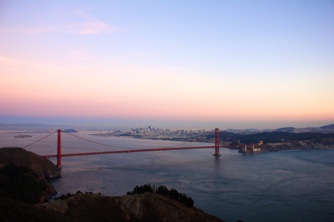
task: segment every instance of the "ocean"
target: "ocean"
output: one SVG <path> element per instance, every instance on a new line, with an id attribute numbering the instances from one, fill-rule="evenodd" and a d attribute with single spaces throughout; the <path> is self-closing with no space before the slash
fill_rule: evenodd
<path id="1" fill-rule="evenodd" d="M 217 158 L 213 156 L 214 149 L 202 149 L 198 150 L 162 151 L 154 152 L 101 155 L 74 157 L 67 157 L 62 159 L 62 178 L 52 182 L 59 194 L 74 193 L 78 191 L 98 193 L 114 196 L 125 195 L 127 191 L 131 191 L 135 186 L 149 183 L 155 186 L 164 185 L 192 197 L 196 206 L 208 213 L 228 221 L 236 221 L 241 220 L 245 222 L 262 221 L 334 221 L 334 149 L 301 150 L 261 153 L 252 155 L 239 153 L 235 150 L 229 149 L 221 149 L 221 156 Z M 62 139 L 63 147 L 63 153 L 142 148 L 163 147 L 196 146 L 209 145 L 206 143 L 195 143 L 168 141 L 157 141 L 128 138 L 108 137 L 98 137 L 86 132 L 75 134 L 81 137 L 111 146 L 103 146 L 65 135 Z M 29 138 L 14 138 L 15 135 L 22 135 L 22 133 L 13 133 L 0 132 L 0 147 L 15 146 L 22 147 L 46 135 L 42 133 L 25 133 L 33 136 Z M 25 148 L 42 155 L 56 153 L 56 135 Z M 55 159 L 50 159 L 55 163 Z"/>

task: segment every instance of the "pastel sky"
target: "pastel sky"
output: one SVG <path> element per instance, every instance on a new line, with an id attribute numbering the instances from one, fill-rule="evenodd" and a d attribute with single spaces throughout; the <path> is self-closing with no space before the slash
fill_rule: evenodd
<path id="1" fill-rule="evenodd" d="M 256 123 L 279 123 L 312 122 L 316 125 L 334 122 L 334 0 L 279 0 L 275 1 L 245 0 L 229 1 L 225 0 L 125 1 L 88 1 L 0 0 L 0 122 L 44 121 L 79 122 L 79 120 L 103 123 L 113 120 L 124 120 L 131 126 L 131 120 L 150 125 L 177 124 L 185 121 L 199 127 L 204 123 L 230 123 L 230 128 L 257 127 Z M 248 122 L 254 125 L 241 124 Z"/>

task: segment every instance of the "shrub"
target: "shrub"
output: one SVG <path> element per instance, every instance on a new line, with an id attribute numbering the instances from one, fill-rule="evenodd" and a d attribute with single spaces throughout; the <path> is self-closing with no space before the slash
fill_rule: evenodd
<path id="1" fill-rule="evenodd" d="M 182 203 L 189 207 L 192 207 L 194 204 L 194 202 L 191 197 L 187 197 L 187 195 L 185 194 L 180 193 L 175 189 L 172 188 L 170 191 L 166 186 L 160 186 L 156 188 L 157 187 L 152 186 L 149 184 L 144 184 L 146 185 L 138 186 L 138 185 L 132 190 L 134 191 L 129 191 L 128 190 L 127 195 L 139 194 L 146 193 L 154 193 L 167 197 L 171 199 L 177 200 L 177 201 Z"/>

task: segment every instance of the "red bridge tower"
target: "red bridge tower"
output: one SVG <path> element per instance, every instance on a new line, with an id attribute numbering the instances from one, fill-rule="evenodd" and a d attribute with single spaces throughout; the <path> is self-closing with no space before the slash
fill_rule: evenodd
<path id="1" fill-rule="evenodd" d="M 215 153 L 213 155 L 217 157 L 221 156 L 219 152 L 220 152 L 220 148 L 219 150 L 220 144 L 220 137 L 219 128 L 215 128 Z"/>
<path id="2" fill-rule="evenodd" d="M 60 169 L 61 169 L 61 161 L 62 157 L 61 150 L 61 129 L 58 129 L 58 133 L 57 148 L 57 168 Z"/>

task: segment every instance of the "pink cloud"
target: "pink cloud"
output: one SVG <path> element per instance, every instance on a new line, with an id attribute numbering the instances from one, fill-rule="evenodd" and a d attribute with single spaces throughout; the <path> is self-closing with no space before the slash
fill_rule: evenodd
<path id="1" fill-rule="evenodd" d="M 98 34 L 104 32 L 111 31 L 112 29 L 110 25 L 104 22 L 100 21 L 90 21 L 86 22 L 83 22 L 73 23 L 68 26 L 71 31 L 75 33 L 78 33 L 83 35 L 92 34 Z"/>
<path id="2" fill-rule="evenodd" d="M 68 12 L 60 13 L 57 20 L 59 22 L 46 25 L 39 26 L 33 27 L 7 27 L 9 28 L 0 27 L 0 33 L 29 34 L 36 34 L 51 33 L 49 32 L 56 33 L 74 33 L 82 35 L 97 34 L 104 33 L 117 30 L 111 26 L 111 25 L 92 16 L 87 12 L 91 8 L 85 8 L 81 9 L 74 9 Z"/>
<path id="3" fill-rule="evenodd" d="M 67 25 L 67 30 L 64 31 L 66 32 L 70 32 L 85 35 L 92 34 L 96 34 L 103 33 L 111 31 L 115 31 L 110 25 L 104 22 L 100 21 L 89 21 L 85 22 L 78 22 Z M 34 28 L 7 28 L 0 29 L 0 33 L 8 33 L 27 34 L 40 34 L 54 32 L 62 32 L 61 28 L 49 27 L 36 27 Z"/>
<path id="4" fill-rule="evenodd" d="M 109 24 L 96 18 L 89 13 L 87 12 L 91 10 L 91 8 L 87 8 L 75 9 L 74 9 L 70 12 L 71 16 L 74 16 L 74 20 L 78 20 L 76 22 L 72 22 L 67 25 L 67 27 L 71 33 L 72 32 L 77 33 L 83 35 L 93 34 L 97 34 L 111 31 L 115 31 Z"/>

